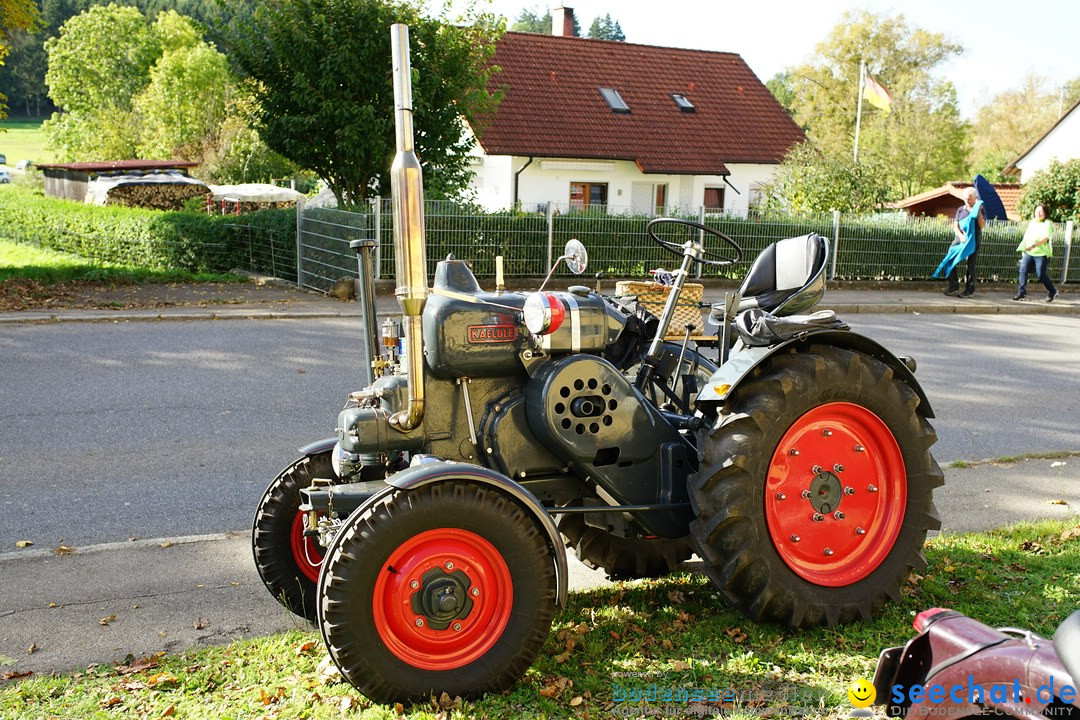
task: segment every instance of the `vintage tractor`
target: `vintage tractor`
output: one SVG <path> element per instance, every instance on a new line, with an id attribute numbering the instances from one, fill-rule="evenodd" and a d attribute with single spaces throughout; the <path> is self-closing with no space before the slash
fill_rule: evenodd
<path id="1" fill-rule="evenodd" d="M 375 328 L 370 282 L 364 294 L 368 332 L 374 379 L 370 386 L 351 394 L 338 419 L 337 437 L 311 446 L 267 488 L 252 528 L 255 560 L 266 585 L 291 610 L 318 621 L 330 654 L 346 679 L 375 701 L 409 701 L 444 692 L 469 697 L 509 687 L 526 671 L 546 639 L 555 608 L 567 598 L 566 545 L 587 563 L 623 578 L 663 575 L 696 552 L 723 596 L 754 619 L 798 627 L 866 619 L 924 562 L 921 551 L 927 530 L 938 528 L 931 493 L 944 479 L 929 450 L 935 440 L 930 405 L 913 374 L 914 360 L 900 360 L 876 342 L 850 331 L 829 312 L 801 316 L 821 299 L 829 250 L 827 240 L 815 234 L 776 242 L 759 254 L 739 290 L 709 312 L 715 336 L 670 326 L 686 280 L 695 263 L 727 265 L 742 257 L 731 238 L 698 223 L 665 218 L 648 223 L 649 237 L 682 258 L 663 308 L 655 315 L 629 297 L 607 297 L 583 285 L 556 292 L 482 292 L 467 263 L 451 258 L 439 262 L 430 291 L 426 274 L 422 181 L 413 143 L 407 27 L 395 26 L 392 33 L 398 153 L 392 169 L 398 297 L 404 315 Z M 571 270 L 585 270 L 585 248 L 571 240 L 563 257 Z M 705 249 L 706 235 L 724 250 Z"/>

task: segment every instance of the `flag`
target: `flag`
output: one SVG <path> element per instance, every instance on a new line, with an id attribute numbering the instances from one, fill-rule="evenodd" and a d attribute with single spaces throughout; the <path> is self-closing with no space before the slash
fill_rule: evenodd
<path id="1" fill-rule="evenodd" d="M 885 87 L 878 82 L 868 71 L 864 69 L 864 82 L 863 97 L 871 104 L 887 113 L 889 112 L 892 99 L 890 94 Z"/>

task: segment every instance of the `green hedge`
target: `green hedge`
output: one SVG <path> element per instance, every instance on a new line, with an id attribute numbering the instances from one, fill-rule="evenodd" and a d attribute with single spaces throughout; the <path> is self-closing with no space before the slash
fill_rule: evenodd
<path id="1" fill-rule="evenodd" d="M 291 261 L 295 273 L 295 249 L 292 240 L 295 230 L 295 212 L 291 210 L 273 210 L 247 214 L 241 218 L 194 212 L 167 212 L 115 206 L 92 206 L 66 200 L 44 197 L 28 188 L 6 187 L 0 191 L 0 236 L 72 253 L 88 258 L 157 270 L 180 269 L 195 272 L 223 272 L 237 267 L 251 269 L 252 242 L 263 243 L 268 236 L 283 236 L 288 242 L 280 243 L 283 252 L 292 252 Z M 254 241 L 235 231 L 238 221 L 261 232 L 261 237 Z M 283 258 L 286 268 L 290 258 Z"/>

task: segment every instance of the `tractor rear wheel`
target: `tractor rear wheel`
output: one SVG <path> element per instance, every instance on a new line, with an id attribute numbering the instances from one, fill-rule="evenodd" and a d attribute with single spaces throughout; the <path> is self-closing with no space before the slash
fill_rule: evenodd
<path id="1" fill-rule="evenodd" d="M 329 548 L 319 585 L 321 632 L 331 657 L 347 681 L 375 702 L 414 702 L 444 693 L 469 698 L 507 689 L 525 673 L 547 638 L 555 607 L 556 579 L 548 542 L 537 522 L 506 494 L 467 482 L 451 479 L 408 491 L 389 491 L 352 513 Z"/>
<path id="2" fill-rule="evenodd" d="M 253 523 L 252 540 L 254 560 L 260 576 L 268 590 L 285 608 L 299 616 L 311 621 L 315 621 L 317 601 L 316 596 L 317 582 L 323 558 L 323 548 L 311 537 L 304 537 L 304 514 L 299 511 L 301 489 L 309 486 L 314 478 L 335 478 L 329 451 L 301 458 L 282 471 L 268 487 L 258 505 Z"/>
<path id="3" fill-rule="evenodd" d="M 943 474 L 929 451 L 937 436 L 918 408 L 919 397 L 883 363 L 865 354 L 817 344 L 805 350 L 773 356 L 728 398 L 714 427 L 699 439 L 702 458 L 699 471 L 691 478 L 691 500 L 696 516 L 690 532 L 708 575 L 730 601 L 754 619 L 784 623 L 797 627 L 868 619 L 888 597 L 899 600 L 901 587 L 912 570 L 925 567 L 922 549 L 927 531 L 941 527 L 932 500 L 932 489 L 943 484 Z"/>
<path id="4" fill-rule="evenodd" d="M 627 538 L 586 524 L 584 516 L 580 514 L 570 514 L 559 517 L 558 528 L 566 544 L 583 564 L 592 569 L 603 569 L 611 580 L 661 577 L 676 571 L 679 565 L 694 553 L 689 536 L 678 538 Z"/>

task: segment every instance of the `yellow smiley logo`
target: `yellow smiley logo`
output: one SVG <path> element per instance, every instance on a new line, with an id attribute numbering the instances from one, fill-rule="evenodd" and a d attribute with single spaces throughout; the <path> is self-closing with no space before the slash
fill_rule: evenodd
<path id="1" fill-rule="evenodd" d="M 848 697 L 852 705 L 857 708 L 865 708 L 871 705 L 876 698 L 876 689 L 872 684 L 863 678 L 858 678 L 848 689 Z"/>

